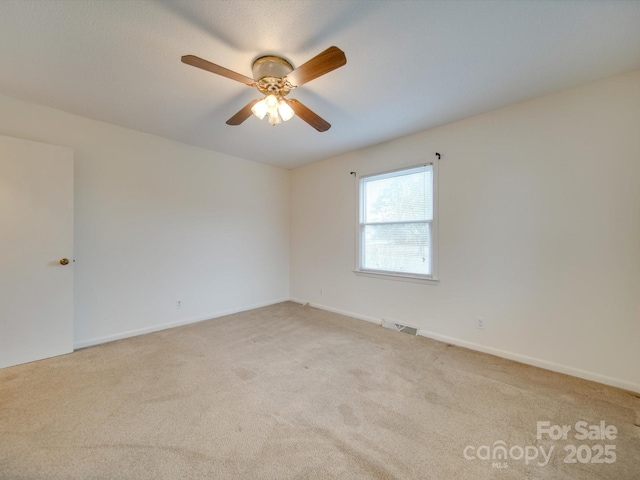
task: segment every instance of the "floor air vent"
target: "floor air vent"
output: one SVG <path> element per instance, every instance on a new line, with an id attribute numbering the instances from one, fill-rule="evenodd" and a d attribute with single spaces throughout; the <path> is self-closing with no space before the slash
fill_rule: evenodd
<path id="1" fill-rule="evenodd" d="M 397 323 L 385 320 L 382 321 L 382 326 L 386 328 L 405 333 L 412 335 L 417 335 L 417 328 Z"/>

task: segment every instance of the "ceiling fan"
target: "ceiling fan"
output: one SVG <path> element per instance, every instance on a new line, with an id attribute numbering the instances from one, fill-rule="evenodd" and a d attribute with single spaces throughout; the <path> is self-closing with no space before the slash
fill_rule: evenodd
<path id="1" fill-rule="evenodd" d="M 300 66 L 294 69 L 290 62 L 278 56 L 262 56 L 254 61 L 252 67 L 253 79 L 225 68 L 193 55 L 186 55 L 181 58 L 183 63 L 238 81 L 248 86 L 256 88 L 266 97 L 252 100 L 225 123 L 229 125 L 239 125 L 253 114 L 262 119 L 267 115 L 270 125 L 276 125 L 291 118 L 296 115 L 320 132 L 328 130 L 331 125 L 303 104 L 294 99 L 285 98 L 292 90 L 310 81 L 334 70 L 346 64 L 346 57 L 343 51 L 333 45 Z"/>

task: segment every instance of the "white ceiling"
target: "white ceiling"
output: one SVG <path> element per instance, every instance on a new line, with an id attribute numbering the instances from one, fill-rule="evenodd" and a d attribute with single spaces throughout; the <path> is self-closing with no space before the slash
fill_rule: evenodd
<path id="1" fill-rule="evenodd" d="M 288 0 L 220 1 L 124 1 L 0 0 L 0 93 L 81 115 L 259 162 L 290 168 L 612 75 L 640 68 L 640 1 L 526 1 L 369 1 Z M 193 54 L 250 77 L 253 59 L 268 53 L 282 55 L 298 66 L 333 44 L 346 52 L 347 65 L 298 88 L 291 94 L 332 124 L 330 131 L 319 133 L 298 118 L 276 127 L 252 117 L 239 127 L 226 126 L 225 121 L 258 94 L 253 88 L 181 63 L 181 55 Z"/>

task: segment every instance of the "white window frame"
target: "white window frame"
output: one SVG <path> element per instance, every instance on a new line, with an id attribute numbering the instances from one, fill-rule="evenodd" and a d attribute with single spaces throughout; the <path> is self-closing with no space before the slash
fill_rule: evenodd
<path id="1" fill-rule="evenodd" d="M 356 235 L 355 268 L 354 273 L 361 276 L 376 278 L 382 278 L 401 281 L 436 285 L 439 283 L 438 270 L 438 168 L 438 162 L 427 162 L 389 170 L 372 172 L 358 177 L 357 190 Z M 362 244 L 362 233 L 366 224 L 362 221 L 364 214 L 364 179 L 372 177 L 382 177 L 386 175 L 392 176 L 400 172 L 422 167 L 428 165 L 432 167 L 433 177 L 433 218 L 431 222 L 431 257 L 432 261 L 431 275 L 366 269 L 362 267 L 362 257 L 363 253 Z"/>

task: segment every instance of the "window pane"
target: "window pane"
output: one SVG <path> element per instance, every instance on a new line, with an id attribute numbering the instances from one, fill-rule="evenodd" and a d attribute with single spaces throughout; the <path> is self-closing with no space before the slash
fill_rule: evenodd
<path id="1" fill-rule="evenodd" d="M 432 206 L 433 186 L 431 167 L 427 166 L 417 171 L 414 168 L 410 174 L 402 173 L 395 175 L 381 175 L 381 178 L 373 177 L 364 179 L 364 223 L 379 222 L 410 221 L 423 221 L 432 220 L 433 216 Z"/>
<path id="2" fill-rule="evenodd" d="M 411 223 L 409 224 L 377 225 L 367 225 L 363 227 L 362 254 L 363 269 L 431 275 L 431 260 L 430 255 L 431 247 L 430 223 Z"/>

